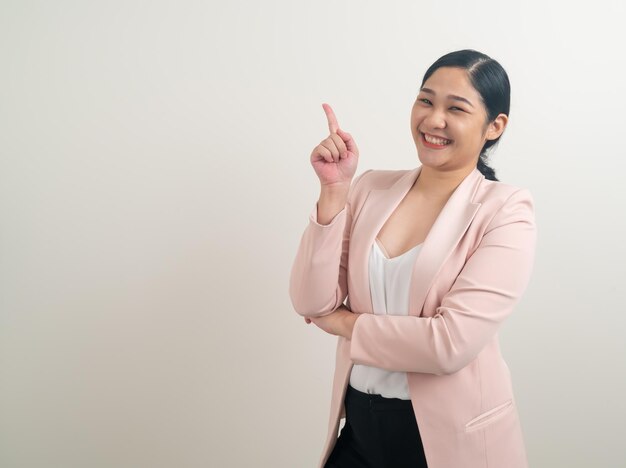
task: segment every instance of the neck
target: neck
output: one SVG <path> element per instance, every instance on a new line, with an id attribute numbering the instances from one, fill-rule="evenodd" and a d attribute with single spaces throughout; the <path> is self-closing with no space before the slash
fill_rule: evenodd
<path id="1" fill-rule="evenodd" d="M 464 179 L 473 171 L 474 167 L 460 169 L 451 171 L 442 171 L 426 166 L 422 165 L 420 173 L 412 188 L 413 193 L 431 201 L 442 201 L 447 199 Z"/>

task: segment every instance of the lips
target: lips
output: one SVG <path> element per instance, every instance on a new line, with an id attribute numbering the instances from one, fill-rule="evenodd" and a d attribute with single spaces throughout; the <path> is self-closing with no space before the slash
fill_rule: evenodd
<path id="1" fill-rule="evenodd" d="M 420 131 L 421 140 L 423 144 L 427 147 L 435 149 L 442 149 L 450 145 L 454 140 L 447 139 L 434 135 L 428 134 L 428 136 L 431 140 L 436 139 L 430 142 L 426 140 L 426 134 Z"/>

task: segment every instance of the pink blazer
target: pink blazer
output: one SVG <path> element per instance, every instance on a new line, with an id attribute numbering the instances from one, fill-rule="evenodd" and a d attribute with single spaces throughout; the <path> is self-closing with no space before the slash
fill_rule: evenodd
<path id="1" fill-rule="evenodd" d="M 306 317 L 329 315 L 348 298 L 347 305 L 353 312 L 362 314 L 356 321 L 351 341 L 338 336 L 328 432 L 318 467 L 322 468 L 337 441 L 340 419 L 345 417 L 344 397 L 353 363 L 407 372 L 409 390 L 429 468 L 527 468 L 528 462 L 509 369 L 500 352 L 498 334 L 501 324 L 512 312 L 529 283 L 534 261 L 536 238 L 533 198 L 527 189 L 487 179 L 475 168 L 453 192 L 428 233 L 413 267 L 408 315 L 374 315 L 369 286 L 368 259 L 376 235 L 414 183 L 422 168 L 418 167 L 411 170 L 368 170 L 354 179 L 345 208 L 327 225 L 317 224 L 317 203 L 311 213 L 292 266 L 289 283 L 290 298 L 297 313 Z"/>

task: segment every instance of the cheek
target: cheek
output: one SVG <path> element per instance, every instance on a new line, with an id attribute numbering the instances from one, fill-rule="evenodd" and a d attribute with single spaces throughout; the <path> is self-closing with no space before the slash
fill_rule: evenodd
<path id="1" fill-rule="evenodd" d="M 464 122 L 457 122 L 455 129 L 456 133 L 459 137 L 463 139 L 463 144 L 471 146 L 476 145 L 480 142 L 481 133 L 481 129 L 474 125 Z"/>

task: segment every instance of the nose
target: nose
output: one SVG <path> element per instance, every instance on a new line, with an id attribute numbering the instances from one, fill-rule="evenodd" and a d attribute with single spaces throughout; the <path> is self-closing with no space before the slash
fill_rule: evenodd
<path id="1" fill-rule="evenodd" d="M 438 110 L 433 108 L 430 111 L 424 120 L 425 129 L 443 129 L 447 126 L 443 113 Z"/>

